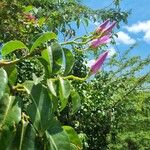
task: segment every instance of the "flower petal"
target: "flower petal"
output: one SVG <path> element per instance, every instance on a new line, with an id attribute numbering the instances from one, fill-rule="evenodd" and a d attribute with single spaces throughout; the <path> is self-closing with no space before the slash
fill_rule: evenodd
<path id="1" fill-rule="evenodd" d="M 96 30 L 96 33 L 100 33 L 103 29 L 104 31 L 104 29 L 108 24 L 110 21 L 108 18 L 106 21 L 105 21 L 101 24 L 99 26 Z"/>
<path id="2" fill-rule="evenodd" d="M 90 75 L 97 73 L 97 72 L 102 66 L 108 54 L 108 51 L 107 51 L 103 53 L 102 53 L 91 67 L 90 71 Z"/>

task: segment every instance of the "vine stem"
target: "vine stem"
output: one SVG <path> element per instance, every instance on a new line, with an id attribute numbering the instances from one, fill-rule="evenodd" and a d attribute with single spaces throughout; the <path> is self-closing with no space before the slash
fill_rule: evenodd
<path id="1" fill-rule="evenodd" d="M 89 74 L 86 75 L 86 76 L 82 78 L 72 75 L 67 76 L 65 77 L 60 77 L 63 79 L 73 80 L 84 81 L 89 77 Z M 59 80 L 59 77 L 55 78 L 49 78 L 49 80 L 55 81 Z"/>
<path id="2" fill-rule="evenodd" d="M 31 57 L 33 54 L 31 53 L 27 55 L 19 59 L 18 59 L 11 61 L 3 61 L 5 60 L 0 61 L 0 67 L 3 67 L 12 65 L 17 64 L 17 63 L 22 61 L 27 58 Z"/>
<path id="3" fill-rule="evenodd" d="M 33 52 L 30 53 L 25 56 L 24 56 L 19 59 L 13 60 L 14 61 L 9 61 L 1 60 L 0 63 L 0 68 L 3 67 L 13 65 L 23 61 L 23 60 L 31 57 L 35 55 L 36 54 L 34 50 Z M 41 52 L 46 49 L 41 49 L 40 52 Z"/>
<path id="4" fill-rule="evenodd" d="M 88 73 L 85 77 L 81 78 L 76 76 L 70 75 L 66 77 L 63 77 L 63 79 L 72 79 L 81 81 L 85 81 L 88 77 Z"/>
<path id="5" fill-rule="evenodd" d="M 83 42 L 77 42 L 75 41 L 80 39 L 81 38 L 77 38 L 72 41 L 70 41 L 64 42 L 59 44 L 64 45 L 69 45 L 73 44 L 80 45 L 86 44 L 93 39 L 93 36 L 89 36 L 85 38 L 87 39 L 89 40 L 87 40 Z M 89 38 L 90 39 L 88 39 L 88 38 Z"/>
<path id="6" fill-rule="evenodd" d="M 82 81 L 82 82 L 86 80 L 89 76 L 89 72 L 85 77 L 81 78 L 73 75 L 65 76 L 67 77 L 61 77 L 62 79 L 75 80 Z M 15 86 L 13 86 L 13 90 L 14 90 L 22 92 L 26 92 L 26 90 L 22 84 L 18 84 Z M 59 80 L 60 76 L 59 77 L 53 78 L 49 78 L 48 80 L 54 81 L 54 82 Z"/>

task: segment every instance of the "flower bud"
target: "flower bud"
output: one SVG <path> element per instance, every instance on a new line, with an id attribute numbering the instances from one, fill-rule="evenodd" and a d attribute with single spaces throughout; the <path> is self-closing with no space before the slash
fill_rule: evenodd
<path id="1" fill-rule="evenodd" d="M 102 53 L 91 67 L 90 69 L 90 73 L 89 74 L 91 75 L 97 73 L 98 71 L 102 66 L 108 54 L 108 51 L 107 51 L 103 53 Z"/>
<path id="2" fill-rule="evenodd" d="M 116 24 L 116 21 L 113 21 L 109 26 L 102 31 L 104 33 L 101 35 L 106 35 L 111 34 L 112 31 Z"/>
<path id="3" fill-rule="evenodd" d="M 96 49 L 94 48 L 98 48 L 100 45 L 108 43 L 110 40 L 110 35 L 106 35 L 97 39 L 92 40 L 90 43 L 90 47 Z"/>
<path id="4" fill-rule="evenodd" d="M 109 23 L 110 21 L 108 18 L 106 21 L 99 25 L 100 26 L 96 29 L 96 33 L 101 33 Z"/>

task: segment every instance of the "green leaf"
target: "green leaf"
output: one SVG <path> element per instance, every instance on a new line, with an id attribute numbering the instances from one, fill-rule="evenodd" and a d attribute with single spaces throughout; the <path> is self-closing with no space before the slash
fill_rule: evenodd
<path id="1" fill-rule="evenodd" d="M 34 150 L 41 149 L 39 148 L 41 147 L 37 148 L 39 146 L 36 139 L 36 132 L 32 125 L 27 122 L 26 123 L 23 119 L 22 122 L 19 126 L 16 132 L 16 134 L 12 142 L 8 148 L 7 146 L 7 149 L 11 149 L 26 150 Z"/>
<path id="2" fill-rule="evenodd" d="M 23 84 L 24 87 L 28 94 L 31 94 L 32 89 L 34 85 L 34 81 L 25 81 Z"/>
<path id="3" fill-rule="evenodd" d="M 51 75 L 50 66 L 48 62 L 43 58 L 41 57 L 36 58 L 38 59 L 38 60 L 41 64 L 42 65 L 43 65 L 45 73 L 44 71 L 44 73 L 47 78 L 49 78 Z"/>
<path id="4" fill-rule="evenodd" d="M 20 41 L 16 40 L 12 41 L 10 41 L 5 44 L 2 48 L 2 56 L 5 56 L 12 52 L 16 51 L 14 50 L 19 50 L 24 49 L 28 50 L 28 49 L 25 44 Z"/>
<path id="5" fill-rule="evenodd" d="M 57 97 L 56 86 L 54 83 L 54 80 L 53 82 L 50 78 L 48 81 L 47 79 L 47 84 L 51 93 L 56 97 Z"/>
<path id="6" fill-rule="evenodd" d="M 30 149 L 36 150 L 37 149 L 37 145 L 38 145 L 36 142 L 36 132 L 32 125 L 30 124 L 26 125 L 28 126 L 22 126 L 22 131 L 24 131 L 23 137 L 19 138 L 23 140 L 22 141 L 19 146 L 20 146 L 21 150 L 32 150 Z"/>
<path id="7" fill-rule="evenodd" d="M 77 133 L 76 132 L 72 127 L 68 126 L 63 126 L 63 128 L 67 133 L 69 137 L 72 147 L 74 147 L 74 150 L 76 146 L 76 150 L 81 150 L 82 148 L 82 144 L 79 138 Z"/>
<path id="8" fill-rule="evenodd" d="M 48 79 L 47 82 L 47 84 L 51 94 L 50 95 L 52 100 L 53 108 L 53 112 L 57 111 L 58 107 L 58 82 L 54 81 L 53 81 L 50 79 Z"/>
<path id="9" fill-rule="evenodd" d="M 65 59 L 65 68 L 64 75 L 68 75 L 72 68 L 74 64 L 75 58 L 74 60 L 74 56 L 71 51 L 65 48 L 63 48 Z"/>
<path id="10" fill-rule="evenodd" d="M 2 68 L 0 68 L 0 83 L 1 81 L 0 86 L 0 99 L 1 99 L 5 90 L 8 80 L 7 74 L 5 70 Z"/>
<path id="11" fill-rule="evenodd" d="M 32 11 L 33 10 L 33 6 L 31 5 L 27 6 L 24 8 L 24 10 L 26 13 Z"/>
<path id="12" fill-rule="evenodd" d="M 54 118 L 49 124 L 49 127 L 47 131 L 46 130 L 46 134 L 48 142 L 48 149 L 51 150 L 71 150 L 70 146 L 70 142 L 68 137 L 66 133 L 63 129 L 58 121 Z"/>
<path id="13" fill-rule="evenodd" d="M 58 110 L 59 105 L 58 100 L 59 102 L 58 98 L 52 95 L 51 94 L 52 103 L 52 107 L 53 105 L 52 110 L 53 112 L 57 112 Z"/>
<path id="14" fill-rule="evenodd" d="M 42 134 L 48 128 L 49 124 L 49 120 L 51 119 L 52 115 L 52 105 L 50 97 L 48 91 L 45 87 L 40 84 L 36 85 L 32 85 L 34 86 L 30 89 L 30 86 L 28 90 L 28 91 L 31 90 L 30 92 L 31 100 L 32 98 L 32 103 L 28 105 L 27 109 L 27 113 L 29 116 L 31 120 L 31 121 L 36 129 L 37 130 Z M 28 88 L 27 86 L 26 89 Z"/>
<path id="15" fill-rule="evenodd" d="M 42 54 L 41 58 L 38 58 L 38 59 L 42 64 L 44 66 L 45 70 L 47 76 L 50 77 L 51 73 L 58 73 L 60 70 L 63 64 L 63 56 L 62 49 L 60 45 L 56 43 L 54 43 L 50 48 L 50 46 L 46 49 L 42 51 L 41 56 Z"/>
<path id="16" fill-rule="evenodd" d="M 52 32 L 47 32 L 43 34 L 33 43 L 33 44 L 30 50 L 30 52 L 31 52 L 41 45 L 41 44 L 45 44 L 44 43 L 49 41 L 53 39 L 56 39 L 56 34 Z"/>
<path id="17" fill-rule="evenodd" d="M 0 143 L 3 143 L 0 148 L 2 150 L 10 150 L 10 148 L 8 147 L 10 147 L 13 140 L 15 136 L 15 132 L 13 131 L 14 129 L 9 130 L 11 129 L 2 129 L 0 132 Z"/>
<path id="18" fill-rule="evenodd" d="M 21 119 L 21 110 L 19 106 L 18 105 L 17 100 L 16 102 L 15 97 L 10 96 L 10 98 L 8 94 L 5 94 L 0 101 L 0 113 L 1 111 L 0 116 L 0 143 L 4 143 L 1 146 L 1 150 L 6 150 L 10 145 L 15 135 L 15 132 L 14 132 L 16 128 L 16 126 L 19 122 Z"/>
<path id="19" fill-rule="evenodd" d="M 48 47 L 46 48 L 48 49 L 43 50 L 41 54 L 43 59 L 47 62 L 47 67 L 50 75 L 52 72 L 53 63 L 53 59 L 52 50 L 50 46 Z"/>
<path id="20" fill-rule="evenodd" d="M 41 83 L 42 80 L 43 82 L 44 76 L 45 75 L 43 75 L 39 77 L 37 77 L 33 72 L 32 77 L 33 75 L 33 81 L 36 86 L 37 84 Z"/>
<path id="21" fill-rule="evenodd" d="M 59 85 L 60 90 L 59 88 L 59 97 L 61 101 L 61 110 L 62 110 L 66 107 L 68 100 L 71 90 L 71 86 L 69 81 L 67 80 L 63 80 L 60 76 L 59 81 L 60 84 Z"/>
<path id="22" fill-rule="evenodd" d="M 4 68 L 6 71 L 8 76 L 8 80 L 11 85 L 14 85 L 17 79 L 17 69 L 15 65 L 11 65 L 11 67 L 9 66 L 5 66 L 5 68 Z"/>
<path id="23" fill-rule="evenodd" d="M 43 17 L 39 19 L 38 20 L 38 25 L 41 26 L 43 25 L 46 19 L 47 18 Z"/>
<path id="24" fill-rule="evenodd" d="M 1 150 L 6 150 L 6 149 L 12 141 L 14 137 L 15 133 L 16 126 L 19 122 L 21 119 L 21 110 L 19 106 L 18 107 L 17 99 L 15 99 L 15 97 L 10 96 L 7 94 L 5 94 L 0 100 L 0 143 L 4 143 L 1 146 Z"/>
<path id="25" fill-rule="evenodd" d="M 68 98 L 70 94 L 71 88 L 70 82 L 67 80 L 65 80 L 60 77 L 59 76 L 60 86 L 60 92 L 62 97 L 64 98 Z"/>
<path id="26" fill-rule="evenodd" d="M 21 119 L 21 111 L 20 107 L 19 107 L 17 102 L 15 101 L 15 97 L 10 96 L 7 94 L 5 94 L 0 101 L 0 113 L 1 111 L 0 116 L 0 129 L 14 127 L 15 124 L 18 124 Z"/>
<path id="27" fill-rule="evenodd" d="M 74 113 L 80 108 L 81 104 L 81 100 L 79 95 L 78 92 L 74 91 L 76 90 L 74 88 L 71 92 L 72 108 L 72 113 Z"/>
<path id="28" fill-rule="evenodd" d="M 63 64 L 63 55 L 61 46 L 57 43 L 53 43 L 55 44 L 52 44 L 51 48 L 52 48 L 53 62 L 53 70 L 52 68 L 53 72 L 54 73 L 58 73 L 60 70 Z"/>

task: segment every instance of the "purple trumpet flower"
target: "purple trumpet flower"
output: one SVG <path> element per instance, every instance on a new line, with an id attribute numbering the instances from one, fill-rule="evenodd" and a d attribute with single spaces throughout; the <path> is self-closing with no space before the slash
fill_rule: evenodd
<path id="1" fill-rule="evenodd" d="M 90 69 L 90 73 L 88 74 L 92 75 L 96 73 L 97 73 L 97 72 L 102 66 L 108 54 L 108 51 L 107 51 L 103 53 L 102 53 L 91 67 Z"/>
<path id="2" fill-rule="evenodd" d="M 106 35 L 111 33 L 113 28 L 115 27 L 116 23 L 116 21 L 114 21 L 106 28 L 104 28 L 103 32 L 102 30 L 104 36 L 105 35 Z"/>
<path id="3" fill-rule="evenodd" d="M 108 18 L 106 21 L 105 21 L 101 24 L 99 26 L 96 30 L 96 33 L 101 33 L 99 32 L 103 31 L 110 21 Z"/>
<path id="4" fill-rule="evenodd" d="M 90 43 L 90 47 L 96 49 L 94 48 L 98 48 L 100 45 L 108 43 L 110 40 L 110 35 L 106 35 L 97 39 L 92 40 Z"/>
<path id="5" fill-rule="evenodd" d="M 102 37 L 104 35 L 110 34 L 108 33 L 112 32 L 112 30 L 116 24 L 116 21 L 113 21 L 112 24 L 108 18 L 104 23 L 103 23 L 96 29 L 96 33 L 99 34 L 100 34 L 102 33 Z"/>

